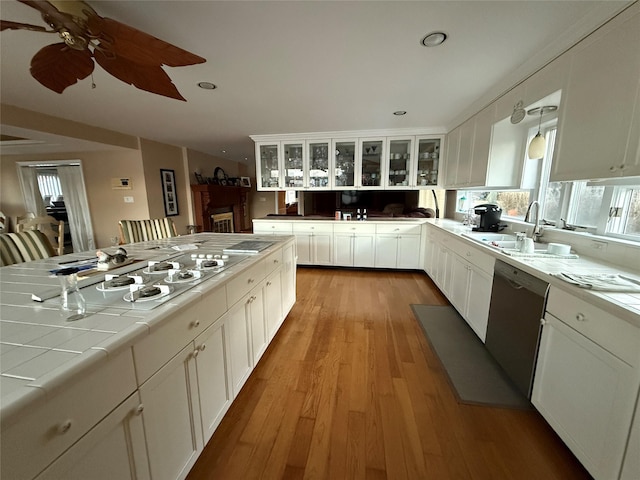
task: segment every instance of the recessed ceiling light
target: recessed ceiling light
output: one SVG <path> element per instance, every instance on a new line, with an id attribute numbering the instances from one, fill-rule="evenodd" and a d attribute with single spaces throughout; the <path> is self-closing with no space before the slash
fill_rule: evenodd
<path id="1" fill-rule="evenodd" d="M 225 154 L 223 153 L 226 153 L 226 150 L 224 149 L 222 149 L 221 152 L 221 153 Z"/>
<path id="2" fill-rule="evenodd" d="M 392 115 L 400 116 L 404 115 L 408 112 L 404 111 L 396 111 L 392 113 L 394 114 Z"/>
<path id="3" fill-rule="evenodd" d="M 428 47 L 434 47 L 439 45 L 443 43 L 447 39 L 447 35 L 442 32 L 431 32 L 424 37 L 421 42 L 422 45 Z"/>
<path id="4" fill-rule="evenodd" d="M 213 90 L 217 88 L 218 87 L 214 84 L 210 82 L 200 82 L 197 84 L 200 88 L 208 90 Z"/>

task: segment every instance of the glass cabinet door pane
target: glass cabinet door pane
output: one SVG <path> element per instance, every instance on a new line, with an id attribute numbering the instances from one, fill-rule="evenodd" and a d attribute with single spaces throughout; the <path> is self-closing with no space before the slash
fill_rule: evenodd
<path id="1" fill-rule="evenodd" d="M 411 146 L 412 142 L 408 139 L 402 140 L 391 140 L 389 143 L 389 161 L 388 186 L 408 186 L 409 184 L 411 157 Z"/>
<path id="2" fill-rule="evenodd" d="M 285 178 L 284 187 L 287 188 L 303 188 L 303 143 L 288 144 L 284 143 L 283 145 Z"/>
<path id="3" fill-rule="evenodd" d="M 271 188 L 280 188 L 279 181 L 280 172 L 278 162 L 278 147 L 277 143 L 272 145 L 260 145 L 260 153 L 261 177 L 262 187 Z"/>
<path id="4" fill-rule="evenodd" d="M 329 188 L 329 149 L 330 147 L 328 142 L 308 143 L 309 167 L 309 188 Z"/>
<path id="5" fill-rule="evenodd" d="M 418 149 L 417 170 L 416 185 L 421 186 L 436 185 L 438 180 L 438 172 L 440 145 L 440 139 L 420 139 L 418 142 Z"/>
<path id="6" fill-rule="evenodd" d="M 381 182 L 381 172 L 382 160 L 383 140 L 378 141 L 364 141 L 362 145 L 362 167 L 361 165 L 362 183 L 362 187 L 373 186 L 380 186 Z"/>
<path id="7" fill-rule="evenodd" d="M 335 187 L 343 187 L 354 186 L 355 172 L 355 142 L 336 142 L 335 159 L 334 182 Z"/>

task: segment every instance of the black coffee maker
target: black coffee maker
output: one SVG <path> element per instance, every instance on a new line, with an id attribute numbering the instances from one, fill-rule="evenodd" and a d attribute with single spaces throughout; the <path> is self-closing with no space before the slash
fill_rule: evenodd
<path id="1" fill-rule="evenodd" d="M 508 225 L 500 224 L 500 221 L 502 210 L 497 204 L 482 204 L 474 207 L 474 213 L 479 216 L 479 225 L 473 228 L 472 231 L 489 232 L 498 232 L 505 228 Z"/>

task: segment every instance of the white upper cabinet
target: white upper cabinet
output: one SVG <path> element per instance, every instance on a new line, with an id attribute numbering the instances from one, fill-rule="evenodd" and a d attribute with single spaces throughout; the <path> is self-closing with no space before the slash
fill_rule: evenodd
<path id="1" fill-rule="evenodd" d="M 332 141 L 333 159 L 332 167 L 333 181 L 333 188 L 337 190 L 352 189 L 356 188 L 356 180 L 357 178 L 356 171 L 359 166 L 357 161 L 359 157 L 359 144 L 358 139 L 341 139 Z"/>
<path id="2" fill-rule="evenodd" d="M 415 151 L 413 155 L 414 161 L 414 167 L 412 170 L 411 185 L 420 188 L 435 188 L 439 183 L 440 162 L 442 153 L 443 137 L 437 136 L 417 136 L 415 142 Z"/>
<path id="3" fill-rule="evenodd" d="M 386 138 L 368 138 L 360 139 L 360 175 L 358 179 L 358 186 L 364 189 L 382 189 L 383 168 L 385 155 Z"/>
<path id="4" fill-rule="evenodd" d="M 405 189 L 412 185 L 411 177 L 413 148 L 414 137 L 402 137 L 392 138 L 388 138 L 388 150 L 387 171 L 385 187 L 389 189 Z"/>
<path id="5" fill-rule="evenodd" d="M 256 142 L 255 148 L 256 154 L 256 175 L 259 190 L 281 190 L 284 186 L 283 169 L 281 149 L 281 144 L 278 140 L 274 142 Z"/>
<path id="6" fill-rule="evenodd" d="M 331 179 L 329 167 L 329 157 L 331 149 L 331 142 L 328 138 L 323 140 L 312 140 L 307 142 L 307 160 L 305 163 L 305 188 L 323 190 L 327 190 L 331 188 Z"/>
<path id="7" fill-rule="evenodd" d="M 558 130 L 557 150 L 551 174 L 552 181 L 604 178 L 640 175 L 640 4 L 637 3 L 574 47 L 568 52 L 570 64 L 566 91 L 563 95 L 563 103 Z"/>
<path id="8" fill-rule="evenodd" d="M 442 168 L 441 160 L 444 135 L 432 134 L 426 129 L 397 129 L 391 130 L 314 133 L 299 136 L 293 134 L 252 136 L 256 146 L 257 190 L 343 190 L 366 189 L 376 190 L 387 189 L 432 188 L 439 184 L 439 172 Z"/>
<path id="9" fill-rule="evenodd" d="M 304 186 L 304 170 L 303 160 L 305 149 L 305 141 L 299 141 L 297 142 L 282 142 L 281 147 L 283 159 L 284 181 L 284 187 L 288 188 L 299 189 Z"/>

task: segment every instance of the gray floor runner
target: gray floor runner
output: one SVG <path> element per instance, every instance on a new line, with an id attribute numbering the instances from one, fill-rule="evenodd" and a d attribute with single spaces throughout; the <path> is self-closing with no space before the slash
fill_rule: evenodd
<path id="1" fill-rule="evenodd" d="M 411 305 L 415 315 L 435 353 L 439 358 L 459 399 L 463 403 L 479 404 L 500 407 L 527 409 L 533 408 L 531 404 L 511 383 L 509 379 L 476 335 L 452 306 Z"/>

